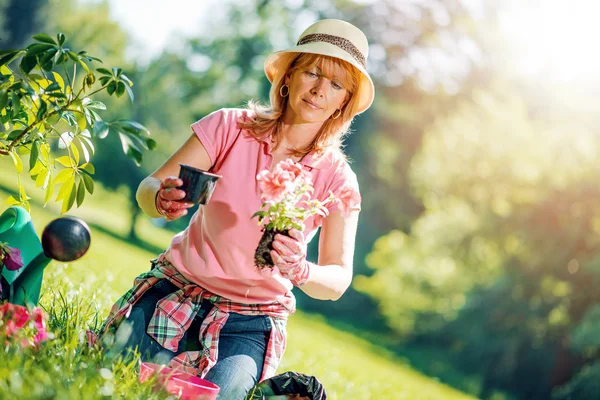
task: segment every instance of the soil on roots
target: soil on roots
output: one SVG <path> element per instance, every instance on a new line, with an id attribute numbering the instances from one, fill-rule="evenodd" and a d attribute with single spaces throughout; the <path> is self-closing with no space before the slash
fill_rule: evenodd
<path id="1" fill-rule="evenodd" d="M 259 269 L 270 268 L 274 268 L 274 263 L 270 254 L 270 252 L 273 248 L 274 236 L 279 233 L 284 235 L 289 236 L 288 230 L 267 230 L 265 229 L 257 247 L 254 258 L 255 264 Z"/>

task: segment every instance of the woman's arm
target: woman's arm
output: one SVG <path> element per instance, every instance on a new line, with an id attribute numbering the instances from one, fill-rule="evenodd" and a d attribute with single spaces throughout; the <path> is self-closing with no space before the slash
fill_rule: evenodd
<path id="1" fill-rule="evenodd" d="M 179 164 L 186 164 L 193 167 L 204 170 L 209 170 L 212 165 L 209 155 L 197 136 L 193 133 L 181 147 L 159 168 L 141 182 L 136 193 L 136 198 L 141 209 L 150 217 L 157 218 L 163 216 L 158 211 L 156 205 L 156 197 L 162 183 L 162 188 L 174 188 L 180 185 L 180 181 L 176 179 L 166 179 L 170 177 L 177 177 L 180 169 Z M 176 201 L 182 199 L 185 195 L 184 190 L 172 189 L 166 195 L 169 200 Z M 184 215 L 188 212 L 184 207 L 169 215 L 169 219 L 175 219 Z"/>
<path id="2" fill-rule="evenodd" d="M 300 286 L 301 290 L 311 297 L 323 300 L 336 300 L 340 298 L 350 285 L 352 280 L 354 251 L 359 211 L 352 211 L 348 217 L 343 217 L 341 210 L 336 210 L 325 218 L 321 230 L 319 245 L 319 257 L 318 264 L 309 263 L 309 277 L 307 282 Z"/>

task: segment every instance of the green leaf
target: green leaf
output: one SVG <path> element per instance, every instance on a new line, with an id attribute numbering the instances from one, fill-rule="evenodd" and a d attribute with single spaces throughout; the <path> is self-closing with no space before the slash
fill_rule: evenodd
<path id="1" fill-rule="evenodd" d="M 59 86 L 61 91 L 65 92 L 65 86 L 64 81 L 61 75 L 56 72 L 53 71 L 52 73 L 54 78 L 56 82 Z"/>
<path id="2" fill-rule="evenodd" d="M 34 56 L 26 56 L 24 57 L 23 57 L 20 64 L 20 68 L 24 74 L 29 74 L 31 70 L 33 70 L 37 64 L 37 58 Z"/>
<path id="3" fill-rule="evenodd" d="M 124 154 L 128 154 L 128 150 L 130 146 L 130 141 L 128 137 L 124 134 L 120 132 L 118 134 L 121 142 L 122 148 Z"/>
<path id="4" fill-rule="evenodd" d="M 264 211 L 258 211 L 256 212 L 252 215 L 251 219 L 255 217 L 264 217 L 266 216 L 266 212 Z"/>
<path id="5" fill-rule="evenodd" d="M 133 82 L 124 74 L 123 73 L 120 77 L 121 80 L 126 82 L 128 85 L 129 86 L 133 86 Z"/>
<path id="6" fill-rule="evenodd" d="M 58 33 L 57 36 L 58 43 L 61 47 L 64 44 L 65 40 L 66 39 L 64 34 L 62 33 Z"/>
<path id="7" fill-rule="evenodd" d="M 47 178 L 49 174 L 49 170 L 47 169 L 43 169 L 37 176 L 35 180 L 36 186 L 37 187 L 39 188 L 44 186 L 46 183 Z"/>
<path id="8" fill-rule="evenodd" d="M 128 153 L 127 151 L 127 156 L 135 162 L 136 166 L 140 167 L 143 160 L 143 154 L 139 151 L 133 147 L 130 147 Z"/>
<path id="9" fill-rule="evenodd" d="M 83 67 L 86 72 L 86 73 L 90 73 L 90 70 L 88 66 L 83 60 L 79 59 L 76 61 Z"/>
<path id="10" fill-rule="evenodd" d="M 66 167 L 70 167 L 69 168 L 73 167 L 77 165 L 71 157 L 67 156 L 63 156 L 56 158 L 55 161 Z"/>
<path id="11" fill-rule="evenodd" d="M 93 101 L 86 107 L 91 108 L 103 110 L 106 110 L 106 105 L 103 103 L 99 101 Z"/>
<path id="12" fill-rule="evenodd" d="M 112 81 L 108 84 L 107 89 L 107 91 L 109 95 L 112 95 L 115 91 L 117 87 L 117 83 L 116 81 Z"/>
<path id="13" fill-rule="evenodd" d="M 52 58 L 45 63 L 41 65 L 43 70 L 49 72 L 54 68 L 54 64 L 52 60 Z"/>
<path id="14" fill-rule="evenodd" d="M 83 202 L 85 197 L 85 185 L 83 179 L 80 179 L 77 190 L 77 194 L 76 198 L 77 202 L 77 207 L 79 208 Z"/>
<path id="15" fill-rule="evenodd" d="M 13 149 L 10 153 L 10 155 L 12 159 L 18 174 L 19 174 L 22 172 L 23 168 L 22 162 L 20 158 L 20 157 L 16 151 L 16 149 Z"/>
<path id="16" fill-rule="evenodd" d="M 74 176 L 75 172 L 72 168 L 68 168 L 61 170 L 56 177 L 53 184 L 57 184 L 62 183 L 67 181 Z"/>
<path id="17" fill-rule="evenodd" d="M 80 157 L 79 156 L 79 152 L 76 146 L 72 141 L 70 144 L 70 148 L 73 155 L 73 159 L 75 160 L 75 165 L 79 165 L 79 161 Z"/>
<path id="18" fill-rule="evenodd" d="M 73 191 L 75 182 L 74 181 L 74 175 L 73 175 L 63 183 L 57 195 L 56 200 L 57 202 L 67 198 L 70 194 Z"/>
<path id="19" fill-rule="evenodd" d="M 51 174 L 51 172 L 48 176 L 48 186 L 46 187 L 44 199 L 44 206 L 49 202 L 52 196 L 53 192 L 54 185 L 52 181 Z"/>
<path id="20" fill-rule="evenodd" d="M 146 141 L 146 145 L 149 150 L 154 150 L 157 148 L 157 144 L 156 141 L 150 138 L 147 138 Z"/>
<path id="21" fill-rule="evenodd" d="M 149 134 L 150 132 L 146 127 L 135 121 L 125 120 L 121 120 L 113 124 L 114 127 L 119 130 L 136 135 L 143 133 Z"/>
<path id="22" fill-rule="evenodd" d="M 41 42 L 46 43 L 52 44 L 56 44 L 56 43 L 53 38 L 46 34 L 37 34 L 33 36 L 33 40 L 34 39 Z"/>
<path id="23" fill-rule="evenodd" d="M 57 83 L 55 82 L 46 87 L 44 91 L 47 93 L 49 92 L 53 92 L 61 89 L 60 85 Z"/>
<path id="24" fill-rule="evenodd" d="M 88 175 L 84 173 L 82 176 L 85 186 L 85 187 L 88 192 L 88 193 L 93 194 L 94 190 L 94 183 L 92 178 Z"/>
<path id="25" fill-rule="evenodd" d="M 104 75 L 107 75 L 112 77 L 112 72 L 109 70 L 105 68 L 97 68 L 96 71 Z"/>
<path id="26" fill-rule="evenodd" d="M 81 137 L 78 137 L 79 142 L 82 150 L 84 159 L 86 162 L 86 163 L 90 161 L 90 155 L 85 143 L 82 139 Z"/>
<path id="27" fill-rule="evenodd" d="M 77 54 L 71 51 L 68 51 L 66 52 L 68 56 L 72 61 L 77 62 L 79 61 L 79 58 Z"/>
<path id="28" fill-rule="evenodd" d="M 29 163 L 30 171 L 34 168 L 38 159 L 39 147 L 38 141 L 34 141 L 32 144 L 31 149 L 31 153 L 29 159 Z"/>
<path id="29" fill-rule="evenodd" d="M 70 112 L 66 112 L 63 114 L 63 118 L 70 126 L 74 126 L 73 127 L 77 125 L 77 122 L 73 113 L 73 112 L 68 111 Z"/>
<path id="30" fill-rule="evenodd" d="M 90 115 L 90 110 L 84 107 L 83 110 L 86 122 L 87 125 L 92 126 L 93 124 L 93 119 L 91 113 Z"/>
<path id="31" fill-rule="evenodd" d="M 27 56 L 37 56 L 35 55 L 41 54 L 51 49 L 56 49 L 54 48 L 56 47 L 51 44 L 40 43 L 36 43 L 31 45 L 26 48 L 27 52 Z"/>
<path id="32" fill-rule="evenodd" d="M 95 148 L 92 142 L 89 138 L 85 137 L 80 137 L 80 140 L 82 140 L 82 144 L 84 140 L 85 142 L 89 148 L 89 151 L 90 149 L 92 156 L 95 152 Z"/>
<path id="33" fill-rule="evenodd" d="M 89 112 L 93 118 L 94 123 L 95 122 L 102 121 L 102 119 L 99 114 L 94 111 L 90 109 L 88 109 Z"/>
<path id="34" fill-rule="evenodd" d="M 92 175 L 95 174 L 95 169 L 92 163 L 86 163 L 82 165 L 79 167 L 87 172 Z"/>
<path id="35" fill-rule="evenodd" d="M 8 91 L 4 89 L 3 89 L 1 90 L 0 91 L 0 110 L 4 109 L 8 104 L 9 99 L 8 96 Z"/>
<path id="36" fill-rule="evenodd" d="M 109 82 L 113 80 L 113 78 L 111 77 L 103 76 L 105 77 L 100 77 L 99 80 L 102 85 L 103 86 L 104 86 Z"/>
<path id="37" fill-rule="evenodd" d="M 44 101 L 40 99 L 40 105 L 37 112 L 36 116 L 36 120 L 39 121 L 43 120 L 47 111 L 47 103 Z"/>
<path id="38" fill-rule="evenodd" d="M 117 97 L 121 97 L 125 92 L 126 84 L 122 82 L 118 82 L 117 84 L 116 93 Z"/>
<path id="39" fill-rule="evenodd" d="M 93 127 L 93 131 L 94 135 L 101 139 L 103 139 L 108 135 L 109 131 L 109 124 L 103 121 L 99 121 L 95 123 Z"/>
<path id="40" fill-rule="evenodd" d="M 10 50 L 12 51 L 5 52 L 0 58 L 0 66 L 8 65 L 10 63 L 15 59 L 19 57 L 20 55 L 24 53 L 24 51 L 22 50 Z"/>
<path id="41" fill-rule="evenodd" d="M 11 197 L 10 195 L 6 201 L 6 203 L 9 207 L 10 206 L 20 205 L 22 203 L 16 199 L 12 194 Z"/>
<path id="42" fill-rule="evenodd" d="M 112 68 L 112 72 L 113 76 L 117 77 L 118 78 L 122 74 L 123 70 L 120 68 Z"/>
<path id="43" fill-rule="evenodd" d="M 17 93 L 13 91 L 11 94 L 12 106 L 13 110 L 12 115 L 13 118 L 17 118 L 21 108 L 20 98 Z"/>
<path id="44" fill-rule="evenodd" d="M 75 201 L 76 195 L 75 185 L 73 182 L 73 186 L 70 193 L 69 193 L 67 198 L 63 201 L 62 209 L 61 210 L 61 214 L 63 214 L 67 212 L 72 208 Z"/>
<path id="45" fill-rule="evenodd" d="M 131 101 L 133 102 L 134 100 L 134 94 L 130 87 L 129 86 L 125 86 L 125 88 Z"/>

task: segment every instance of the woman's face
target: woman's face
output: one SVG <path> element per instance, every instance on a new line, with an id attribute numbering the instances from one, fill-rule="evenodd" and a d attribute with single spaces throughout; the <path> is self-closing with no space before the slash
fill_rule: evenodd
<path id="1" fill-rule="evenodd" d="M 342 84 L 343 78 L 349 73 L 338 65 L 330 65 L 326 75 L 322 69 L 317 65 L 300 69 L 296 69 L 286 81 L 289 88 L 289 93 L 288 106 L 286 110 L 286 119 L 291 123 L 311 123 L 324 122 L 345 105 L 349 93 L 346 87 Z"/>

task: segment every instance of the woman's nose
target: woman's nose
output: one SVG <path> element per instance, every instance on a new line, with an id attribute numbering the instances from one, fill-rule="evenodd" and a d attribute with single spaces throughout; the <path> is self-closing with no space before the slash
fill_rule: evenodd
<path id="1" fill-rule="evenodd" d="M 326 79 L 322 78 L 317 81 L 315 85 L 311 90 L 311 94 L 316 95 L 322 95 L 325 93 L 326 89 L 326 83 L 327 85 Z"/>

